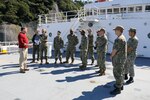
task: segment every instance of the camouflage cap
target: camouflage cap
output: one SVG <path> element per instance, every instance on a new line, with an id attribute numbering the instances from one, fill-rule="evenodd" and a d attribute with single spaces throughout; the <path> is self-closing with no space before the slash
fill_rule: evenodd
<path id="1" fill-rule="evenodd" d="M 105 28 L 100 28 L 97 32 L 97 33 L 101 31 L 103 31 L 105 34 Z"/>
<path id="2" fill-rule="evenodd" d="M 69 30 L 73 32 L 73 29 L 71 29 Z"/>
<path id="3" fill-rule="evenodd" d="M 117 27 L 112 30 L 122 30 L 123 32 L 124 28 L 124 27 L 120 25 L 117 25 L 119 26 L 115 26 Z"/>
<path id="4" fill-rule="evenodd" d="M 87 32 L 83 29 L 79 31 L 83 33 L 85 34 Z"/>
<path id="5" fill-rule="evenodd" d="M 88 32 L 92 32 L 92 30 L 91 29 L 87 29 Z"/>
<path id="6" fill-rule="evenodd" d="M 62 33 L 59 31 L 58 30 L 57 35 L 60 35 Z"/>
<path id="7" fill-rule="evenodd" d="M 46 33 L 47 32 L 46 29 L 42 29 L 42 33 Z"/>
<path id="8" fill-rule="evenodd" d="M 130 27 L 129 32 L 133 32 L 136 33 L 136 29 L 135 28 L 131 28 Z"/>

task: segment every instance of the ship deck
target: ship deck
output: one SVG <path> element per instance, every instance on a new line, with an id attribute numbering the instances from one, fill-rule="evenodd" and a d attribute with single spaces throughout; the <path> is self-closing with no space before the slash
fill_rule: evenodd
<path id="1" fill-rule="evenodd" d="M 107 58 L 106 67 L 107 65 L 106 75 L 100 77 L 95 71 L 99 70 L 98 69 L 97 67 L 91 66 L 89 63 L 87 70 L 83 71 L 80 70 L 78 66 L 82 63 L 81 62 L 78 56 L 77 56 L 74 64 L 56 64 L 58 65 L 53 64 L 54 62 L 54 58 L 50 58 L 49 60 L 50 64 L 46 65 L 40 65 L 37 63 L 30 63 L 31 61 L 32 56 L 30 53 L 28 56 L 28 66 L 30 70 L 24 74 L 20 73 L 19 72 L 19 67 L 18 63 L 19 55 L 18 53 L 14 53 L 16 54 L 12 54 L 0 55 L 0 100 L 149 100 L 150 96 L 149 89 L 150 91 L 150 77 L 149 79 L 150 73 L 150 59 L 144 58 L 137 58 L 135 64 L 135 72 L 136 74 L 134 83 L 129 85 L 125 85 L 123 90 L 121 94 L 114 96 L 109 94 L 110 91 L 113 90 L 114 79 L 112 71 L 112 65 L 109 59 L 109 55 L 108 54 Z M 90 63 L 90 60 L 87 61 Z M 64 62 L 65 58 L 63 58 Z M 96 60 L 95 63 L 96 65 Z"/>

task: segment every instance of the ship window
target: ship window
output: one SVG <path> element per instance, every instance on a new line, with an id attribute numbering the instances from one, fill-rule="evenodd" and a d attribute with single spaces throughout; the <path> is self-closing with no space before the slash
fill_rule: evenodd
<path id="1" fill-rule="evenodd" d="M 118 14 L 119 12 L 119 8 L 114 8 L 114 14 Z"/>
<path id="2" fill-rule="evenodd" d="M 104 9 L 100 9 L 100 14 L 105 14 L 106 12 L 106 10 Z"/>
<path id="3" fill-rule="evenodd" d="M 145 9 L 146 12 L 150 12 L 150 5 L 147 5 Z"/>
<path id="4" fill-rule="evenodd" d="M 107 13 L 110 14 L 112 14 L 112 9 L 107 9 Z"/>
<path id="5" fill-rule="evenodd" d="M 94 15 L 97 15 L 98 13 L 98 9 L 93 9 Z"/>
<path id="6" fill-rule="evenodd" d="M 134 12 L 134 7 L 128 7 L 128 12 Z"/>
<path id="7" fill-rule="evenodd" d="M 93 12 L 89 11 L 85 13 L 87 14 L 85 15 L 89 15 L 88 16 L 93 14 L 91 13 Z"/>
<path id="8" fill-rule="evenodd" d="M 86 15 L 90 16 L 88 15 L 92 15 L 92 11 L 93 10 L 89 9 L 84 11 L 86 12 Z"/>
<path id="9" fill-rule="evenodd" d="M 142 12 L 142 6 L 136 6 L 136 12 Z"/>
<path id="10" fill-rule="evenodd" d="M 126 8 L 121 8 L 121 13 L 125 13 L 126 12 Z"/>

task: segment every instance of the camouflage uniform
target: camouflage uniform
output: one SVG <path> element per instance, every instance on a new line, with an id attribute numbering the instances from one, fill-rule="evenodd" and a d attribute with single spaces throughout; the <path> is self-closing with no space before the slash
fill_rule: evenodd
<path id="1" fill-rule="evenodd" d="M 129 38 L 127 42 L 127 48 L 132 48 L 133 50 L 132 51 L 128 51 L 127 54 L 127 58 L 125 66 L 125 74 L 128 74 L 128 72 L 130 77 L 134 77 L 135 73 L 134 75 L 134 62 L 136 58 L 136 50 L 138 43 L 138 39 L 135 35 L 133 38 Z"/>
<path id="2" fill-rule="evenodd" d="M 86 34 L 82 35 L 80 47 L 80 56 L 82 63 L 82 65 L 80 67 L 81 69 L 84 68 L 82 69 L 86 68 L 87 64 L 87 57 L 88 43 L 88 39 L 86 35 L 84 35 Z"/>
<path id="3" fill-rule="evenodd" d="M 92 65 L 93 64 L 95 59 L 94 57 L 94 53 L 93 46 L 94 48 L 93 42 L 93 38 L 94 38 L 92 34 L 90 35 L 88 35 L 88 54 L 92 61 Z"/>
<path id="4" fill-rule="evenodd" d="M 40 43 L 41 41 L 40 45 L 40 49 L 41 61 L 41 65 L 43 62 L 43 52 L 44 54 L 44 58 L 46 59 L 46 63 L 48 63 L 48 55 L 47 57 L 48 49 L 48 42 L 47 44 L 48 40 L 48 36 L 46 34 L 42 34 L 41 36 L 40 34 Z"/>
<path id="5" fill-rule="evenodd" d="M 72 64 L 74 60 L 74 55 L 76 48 L 75 46 L 78 44 L 78 40 L 77 36 L 73 34 L 69 34 L 67 37 L 68 41 L 68 44 L 66 54 L 66 62 L 68 62 L 70 56 L 72 60 Z"/>
<path id="6" fill-rule="evenodd" d="M 61 37 L 60 36 L 56 36 L 54 39 L 54 44 L 55 58 L 55 62 L 56 64 L 58 57 L 60 61 L 61 64 L 62 62 L 62 53 L 60 49 L 64 47 L 64 43 Z"/>
<path id="7" fill-rule="evenodd" d="M 105 72 L 106 68 L 105 63 L 106 58 L 107 46 L 107 42 L 108 40 L 106 35 L 105 35 L 101 37 L 99 35 L 97 38 L 96 43 L 97 57 L 98 55 L 97 62 L 100 69 L 100 73 L 101 73 Z"/>
<path id="8" fill-rule="evenodd" d="M 123 87 L 124 79 L 124 66 L 127 54 L 127 50 L 126 39 L 122 33 L 120 36 L 118 36 L 117 40 L 116 38 L 113 46 L 113 50 L 114 48 L 117 52 L 116 53 L 112 58 L 113 70 L 113 74 L 116 80 L 116 82 L 115 86 L 120 89 L 121 89 L 122 85 Z"/>

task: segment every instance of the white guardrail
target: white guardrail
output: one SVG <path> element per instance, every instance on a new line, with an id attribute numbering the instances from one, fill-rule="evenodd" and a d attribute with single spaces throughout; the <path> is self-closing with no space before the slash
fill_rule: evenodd
<path id="1" fill-rule="evenodd" d="M 0 42 L 0 54 L 7 54 L 19 52 L 18 41 L 13 41 L 9 42 Z M 46 56 L 51 57 L 52 55 L 52 49 L 53 43 L 52 42 L 48 42 L 48 55 Z M 30 41 L 29 43 L 31 43 Z M 31 46 L 31 48 L 32 48 L 32 47 Z"/>
<path id="2" fill-rule="evenodd" d="M 18 52 L 19 50 L 18 46 L 18 42 L 16 41 L 12 41 L 10 42 L 0 42 L 0 54 L 5 54 Z"/>

